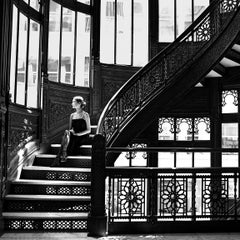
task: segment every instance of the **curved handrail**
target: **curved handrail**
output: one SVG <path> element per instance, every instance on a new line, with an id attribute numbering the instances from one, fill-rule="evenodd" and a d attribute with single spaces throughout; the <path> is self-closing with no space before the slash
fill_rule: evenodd
<path id="1" fill-rule="evenodd" d="M 202 49 L 208 45 L 214 39 L 221 34 L 222 29 L 230 23 L 232 18 L 234 15 L 240 4 L 240 0 L 214 0 L 208 7 L 192 24 L 189 28 L 185 31 L 172 43 L 157 55 L 147 64 L 135 74 L 118 90 L 105 107 L 98 122 L 97 133 L 106 136 L 106 145 L 110 147 L 113 136 L 117 133 L 120 132 L 122 127 L 127 123 L 128 119 L 130 119 L 158 92 L 163 90 L 172 83 L 177 75 L 189 67 L 193 60 L 197 58 Z"/>

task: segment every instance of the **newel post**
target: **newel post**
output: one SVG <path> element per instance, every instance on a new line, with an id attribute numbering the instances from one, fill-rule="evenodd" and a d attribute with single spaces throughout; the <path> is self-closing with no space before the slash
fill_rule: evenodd
<path id="1" fill-rule="evenodd" d="M 88 217 L 88 231 L 90 236 L 107 236 L 107 218 L 105 208 L 105 152 L 106 154 L 105 145 L 105 138 L 101 135 L 95 135 L 92 142 L 92 160 L 91 165 L 92 163 L 91 170 L 91 210 Z"/>

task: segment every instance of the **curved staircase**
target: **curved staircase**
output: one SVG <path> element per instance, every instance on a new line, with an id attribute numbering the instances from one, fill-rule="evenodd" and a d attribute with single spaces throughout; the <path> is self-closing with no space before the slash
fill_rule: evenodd
<path id="1" fill-rule="evenodd" d="M 32 165 L 23 167 L 18 179 L 14 181 L 10 184 L 8 193 L 5 198 L 3 207 L 4 211 L 3 214 L 5 225 L 5 230 L 17 230 L 34 231 L 38 230 L 51 231 L 82 231 L 87 232 L 87 224 L 88 214 L 90 210 L 91 190 L 91 137 L 88 145 L 84 145 L 80 147 L 81 155 L 77 156 L 67 156 L 67 162 L 58 167 L 50 167 L 50 166 L 58 151 L 60 144 L 51 144 L 49 151 L 45 154 L 37 154 Z M 92 133 L 95 133 L 97 127 L 92 127 Z"/>
<path id="2" fill-rule="evenodd" d="M 198 83 L 204 84 L 208 77 L 220 77 L 227 74 L 227 68 L 234 66 L 238 66 L 240 62 L 239 51 L 240 53 L 240 29 L 239 25 L 240 19 L 240 4 L 239 0 L 232 1 L 222 0 L 215 0 L 189 28 L 172 43 L 155 57 L 145 66 L 141 69 L 130 79 L 122 87 L 112 98 L 106 106 L 99 120 L 97 132 L 105 136 L 107 143 L 107 147 L 121 146 L 125 146 L 140 133 L 150 125 L 157 118 L 156 113 L 165 112 L 177 103 L 181 101 Z M 113 153 L 108 153 L 107 158 L 107 165 L 113 165 L 117 155 Z"/>

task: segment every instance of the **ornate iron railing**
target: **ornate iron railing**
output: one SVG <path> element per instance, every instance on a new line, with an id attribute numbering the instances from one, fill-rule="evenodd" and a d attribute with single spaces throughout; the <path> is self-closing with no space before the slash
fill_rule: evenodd
<path id="1" fill-rule="evenodd" d="M 114 139 L 121 130 L 128 122 L 131 119 L 155 97 L 163 91 L 166 87 L 171 85 L 179 74 L 188 68 L 213 41 L 219 36 L 224 28 L 227 27 L 239 6 L 239 0 L 215 0 L 211 4 L 193 24 L 171 44 L 162 51 L 123 85 L 107 104 L 99 120 L 97 133 L 105 136 L 106 140 L 107 146 L 111 146 Z"/>
<path id="2" fill-rule="evenodd" d="M 107 186 L 106 191 L 107 192 L 106 203 L 108 211 L 109 222 L 124 222 L 145 221 L 149 222 L 174 221 L 207 221 L 216 220 L 220 221 L 227 220 L 240 220 L 240 206 L 239 202 L 240 196 L 240 168 L 168 168 L 164 169 L 155 167 L 106 167 Z M 111 151 L 120 152 L 124 151 L 135 152 L 145 152 L 149 153 L 154 152 L 198 152 L 237 153 L 238 149 L 187 148 L 163 148 L 159 147 L 139 148 L 119 148 L 107 148 L 107 151 Z"/>

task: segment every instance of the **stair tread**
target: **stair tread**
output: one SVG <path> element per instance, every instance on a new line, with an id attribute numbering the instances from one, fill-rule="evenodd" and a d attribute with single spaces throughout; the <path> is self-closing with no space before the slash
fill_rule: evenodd
<path id="1" fill-rule="evenodd" d="M 89 196 L 84 196 L 66 195 L 39 195 L 33 194 L 35 195 L 27 194 L 7 194 L 5 197 L 5 199 L 10 200 L 58 200 L 67 201 L 71 200 L 78 201 L 90 201 L 91 197 Z"/>
<path id="2" fill-rule="evenodd" d="M 62 144 L 54 143 L 50 145 L 52 146 L 50 147 L 57 148 L 61 146 L 61 145 Z M 87 148 L 92 148 L 92 145 L 88 144 L 83 144 L 85 145 L 81 145 L 80 148 L 84 148 L 89 147 Z"/>
<path id="3" fill-rule="evenodd" d="M 18 184 L 35 185 L 33 184 L 42 185 L 63 185 L 61 186 L 70 185 L 77 185 L 75 186 L 84 185 L 91 186 L 91 182 L 89 181 L 77 181 L 55 180 L 48 180 L 30 179 L 32 180 L 26 179 L 19 179 L 14 181 L 10 183 L 13 184 Z"/>
<path id="4" fill-rule="evenodd" d="M 55 154 L 39 154 L 35 156 L 38 158 L 51 158 L 55 159 L 57 155 Z M 83 156 L 79 155 L 77 156 L 67 156 L 67 159 L 80 159 L 78 160 L 83 159 L 89 159 L 90 161 L 91 157 L 92 156 Z"/>
<path id="5" fill-rule="evenodd" d="M 53 171 L 57 171 L 61 172 L 59 171 L 69 172 L 73 171 L 74 172 L 91 172 L 91 168 L 79 168 L 63 167 L 56 167 L 40 166 L 26 166 L 22 168 L 23 170 L 32 171 L 38 170 L 43 171 L 49 171 L 49 170 Z"/>
<path id="6" fill-rule="evenodd" d="M 34 219 L 45 218 L 66 218 L 76 219 L 81 218 L 86 218 L 88 217 L 88 213 L 70 212 L 4 212 L 2 213 L 4 218 L 30 218 Z"/>

